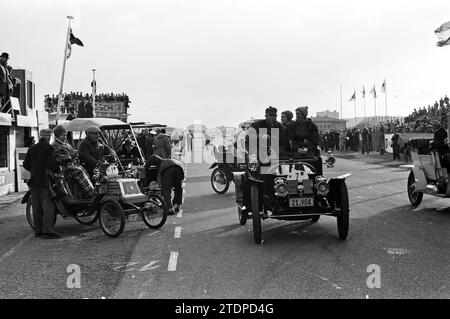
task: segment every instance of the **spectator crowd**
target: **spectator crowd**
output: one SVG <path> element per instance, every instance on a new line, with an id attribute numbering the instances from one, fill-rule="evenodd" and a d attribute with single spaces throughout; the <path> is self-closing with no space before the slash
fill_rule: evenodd
<path id="1" fill-rule="evenodd" d="M 93 100 L 92 94 L 84 94 L 80 92 L 63 93 L 63 102 L 61 106 L 61 113 L 70 113 L 74 117 L 94 117 L 94 111 L 92 106 Z M 102 94 L 95 95 L 95 102 L 100 103 L 123 102 L 125 107 L 125 114 L 127 111 L 131 102 L 125 93 L 119 94 L 110 93 L 106 94 Z M 45 108 L 48 112 L 52 113 L 57 111 L 58 95 L 45 95 L 44 100 Z"/>

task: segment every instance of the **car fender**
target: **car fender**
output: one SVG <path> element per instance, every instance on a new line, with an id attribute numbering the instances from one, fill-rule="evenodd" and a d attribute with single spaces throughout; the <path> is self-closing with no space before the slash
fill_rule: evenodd
<path id="1" fill-rule="evenodd" d="M 218 163 L 216 162 L 212 164 L 209 168 L 210 169 L 212 169 L 218 166 Z"/>
<path id="2" fill-rule="evenodd" d="M 31 190 L 28 190 L 24 196 L 23 197 L 21 201 L 21 204 L 26 204 L 28 201 L 31 195 Z"/>
<path id="3" fill-rule="evenodd" d="M 327 196 L 329 200 L 336 201 L 334 200 L 339 200 L 339 198 L 338 194 L 339 188 L 342 183 L 345 183 L 345 179 L 352 175 L 349 173 L 343 175 L 331 178 L 328 181 L 330 187 L 330 191 Z"/>

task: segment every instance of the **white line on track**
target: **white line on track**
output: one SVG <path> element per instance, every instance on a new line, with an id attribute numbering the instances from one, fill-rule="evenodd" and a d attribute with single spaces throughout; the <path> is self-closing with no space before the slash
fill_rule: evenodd
<path id="1" fill-rule="evenodd" d="M 175 227 L 175 229 L 174 238 L 179 239 L 181 236 L 181 230 L 182 230 L 181 226 L 179 226 Z"/>
<path id="2" fill-rule="evenodd" d="M 167 271 L 176 271 L 177 266 L 177 262 L 179 253 L 177 252 L 171 252 L 170 255 L 168 267 Z"/>
<path id="3" fill-rule="evenodd" d="M 21 241 L 16 245 L 10 249 L 0 257 L 0 263 L 10 256 L 18 249 L 22 246 L 34 236 L 34 234 L 32 233 L 28 235 Z"/>

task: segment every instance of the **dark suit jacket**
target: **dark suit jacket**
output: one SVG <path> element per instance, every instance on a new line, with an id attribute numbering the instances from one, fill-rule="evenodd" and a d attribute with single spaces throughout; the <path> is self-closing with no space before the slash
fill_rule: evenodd
<path id="1" fill-rule="evenodd" d="M 97 161 L 101 159 L 105 155 L 111 154 L 108 148 L 98 142 L 97 143 L 93 143 L 86 137 L 80 144 L 78 148 L 79 157 L 81 162 L 87 170 L 87 171 L 91 173 L 97 164 Z"/>
<path id="2" fill-rule="evenodd" d="M 447 138 L 447 132 L 445 128 L 441 127 L 434 132 L 433 142 L 431 143 L 432 147 L 436 149 L 440 155 L 442 155 L 450 152 L 450 150 L 449 146 L 445 143 L 445 139 Z"/>
<path id="3" fill-rule="evenodd" d="M 57 171 L 58 166 L 53 155 L 54 149 L 49 143 L 42 140 L 30 147 L 26 155 L 25 159 L 23 163 L 23 167 L 31 173 L 31 177 L 28 183 L 29 186 L 40 187 L 47 187 L 47 180 L 46 175 L 47 169 L 54 171 Z"/>
<path id="4" fill-rule="evenodd" d="M 316 153 L 317 147 L 320 143 L 320 139 L 317 127 L 309 118 L 302 122 L 294 122 L 291 135 L 292 137 L 292 147 L 295 152 L 299 147 L 307 147 L 309 151 Z"/>

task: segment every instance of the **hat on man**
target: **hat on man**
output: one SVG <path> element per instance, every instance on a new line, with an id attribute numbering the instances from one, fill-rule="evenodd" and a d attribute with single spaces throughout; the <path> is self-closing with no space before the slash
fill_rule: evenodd
<path id="1" fill-rule="evenodd" d="M 0 57 L 4 58 L 9 59 L 9 54 L 5 52 L 3 52 Z"/>
<path id="2" fill-rule="evenodd" d="M 50 137 L 52 134 L 52 130 L 50 129 L 42 129 L 40 132 L 40 137 Z"/>
<path id="3" fill-rule="evenodd" d="M 268 115 L 277 115 L 277 109 L 271 106 L 270 106 L 265 110 L 265 114 Z"/>
<path id="4" fill-rule="evenodd" d="M 54 135 L 57 137 L 61 136 L 64 133 L 68 131 L 64 128 L 65 127 L 61 125 L 57 125 L 53 130 Z"/>
<path id="5" fill-rule="evenodd" d="M 102 132 L 101 131 L 98 127 L 94 126 L 90 126 L 92 127 L 88 127 L 86 130 L 87 135 L 88 134 L 90 133 L 94 133 L 98 134 Z"/>
<path id="6" fill-rule="evenodd" d="M 308 114 L 308 107 L 306 106 L 302 106 L 304 107 L 299 107 L 295 110 L 301 112 L 304 116 L 306 118 Z"/>

